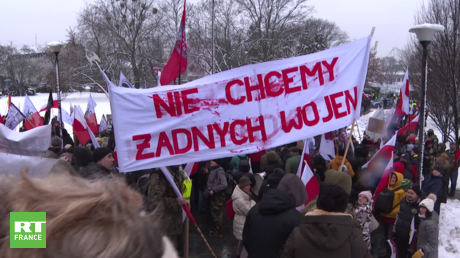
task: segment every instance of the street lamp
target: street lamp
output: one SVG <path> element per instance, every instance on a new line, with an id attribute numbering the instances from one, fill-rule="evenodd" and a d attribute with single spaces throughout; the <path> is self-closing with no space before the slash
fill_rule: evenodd
<path id="1" fill-rule="evenodd" d="M 56 90 L 58 102 L 59 127 L 60 137 L 62 141 L 62 148 L 63 144 L 62 125 L 61 99 L 60 89 L 59 80 L 59 67 L 58 56 L 62 47 L 63 46 L 64 46 L 63 42 L 56 41 L 48 43 L 48 45 L 51 50 L 55 55 L 55 60 L 56 80 Z"/>
<path id="2" fill-rule="evenodd" d="M 421 95 L 419 113 L 419 141 L 418 145 L 420 153 L 419 157 L 419 161 L 417 175 L 417 183 L 420 184 L 423 165 L 424 156 L 425 136 L 424 130 L 425 122 L 426 92 L 427 86 L 427 57 L 428 51 L 427 47 L 431 42 L 436 32 L 444 31 L 444 26 L 437 24 L 429 24 L 425 23 L 414 26 L 408 32 L 415 33 L 420 43 L 423 47 L 421 79 Z"/>

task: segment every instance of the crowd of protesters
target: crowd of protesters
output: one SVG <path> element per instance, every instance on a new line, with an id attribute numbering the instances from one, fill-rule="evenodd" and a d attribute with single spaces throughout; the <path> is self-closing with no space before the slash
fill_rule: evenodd
<path id="1" fill-rule="evenodd" d="M 21 179 L 3 177 L 0 188 L 5 197 L 0 202 L 3 232 L 8 231 L 5 219 L 10 211 L 47 211 L 48 248 L 35 257 L 49 257 L 52 252 L 68 257 L 174 257 L 183 255 L 183 232 L 182 207 L 185 203 L 197 214 L 204 214 L 207 219 L 207 236 L 215 238 L 229 237 L 222 232 L 225 226 L 233 227 L 233 237 L 240 243 L 234 252 L 237 257 L 390 257 L 393 243 L 399 257 L 437 257 L 438 221 L 441 203 L 446 203 L 447 197 L 455 194 L 459 163 L 456 157 L 458 146 L 454 141 L 448 147 L 438 140 L 432 129 L 428 129 L 423 156 L 418 147 L 418 138 L 411 130 L 398 137 L 393 155 L 393 171 L 389 174 L 385 189 L 377 194 L 376 189 L 381 180 L 383 171 L 363 167 L 378 151 L 380 144 L 365 135 L 360 143 L 353 138 L 353 146 L 346 154 L 344 149 L 337 148 L 335 157 L 327 157 L 319 153 L 319 138 L 310 148 L 311 169 L 320 186 L 319 194 L 314 198 L 307 195 L 304 184 L 296 174 L 303 161 L 302 153 L 303 141 L 256 153 L 200 162 L 197 171 L 189 177 L 183 170 L 185 163 L 167 167 L 183 196 L 179 198 L 161 170 L 157 168 L 123 174 L 118 172 L 113 154 L 114 146 L 113 132 L 96 136 L 100 148 L 95 148 L 91 143 L 77 146 L 64 128 L 61 137 L 58 123 L 53 120 L 52 139 L 44 157 L 58 160 L 46 178 L 32 179 L 24 173 Z M 15 250 L 7 248 L 5 242 L 0 247 L 6 257 L 24 257 L 32 253 L 28 250 Z M 421 184 L 417 184 L 417 168 L 420 157 L 424 158 Z M 223 223 L 229 208 L 235 213 L 232 224 Z M 58 227 L 70 223 L 64 230 Z M 230 199 L 232 206 L 225 205 Z"/>

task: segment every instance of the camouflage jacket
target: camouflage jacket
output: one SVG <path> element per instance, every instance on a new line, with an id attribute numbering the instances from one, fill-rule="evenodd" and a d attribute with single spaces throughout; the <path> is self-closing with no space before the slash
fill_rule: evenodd
<path id="1" fill-rule="evenodd" d="M 182 210 L 177 201 L 177 197 L 172 187 L 166 178 L 160 170 L 157 170 L 151 174 L 149 183 L 148 192 L 147 209 L 150 211 L 156 210 L 161 216 L 165 223 L 164 223 L 167 235 L 177 235 L 182 233 Z M 182 172 L 176 172 L 178 173 L 171 172 L 175 183 L 181 193 L 182 193 L 182 183 L 184 179 Z"/>

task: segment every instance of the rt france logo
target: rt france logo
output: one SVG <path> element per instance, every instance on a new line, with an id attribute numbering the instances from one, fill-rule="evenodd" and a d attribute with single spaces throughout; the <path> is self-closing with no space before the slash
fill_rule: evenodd
<path id="1" fill-rule="evenodd" d="M 46 248 L 46 212 L 10 212 L 10 248 Z"/>

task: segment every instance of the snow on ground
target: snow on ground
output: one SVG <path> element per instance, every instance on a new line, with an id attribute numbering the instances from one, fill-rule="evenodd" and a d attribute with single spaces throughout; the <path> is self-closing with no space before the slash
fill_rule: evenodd
<path id="1" fill-rule="evenodd" d="M 439 257 L 446 258 L 456 258 L 460 257 L 460 220 L 457 218 L 460 213 L 460 201 L 456 199 L 448 199 L 446 204 L 441 204 L 441 214 L 439 224 Z"/>

